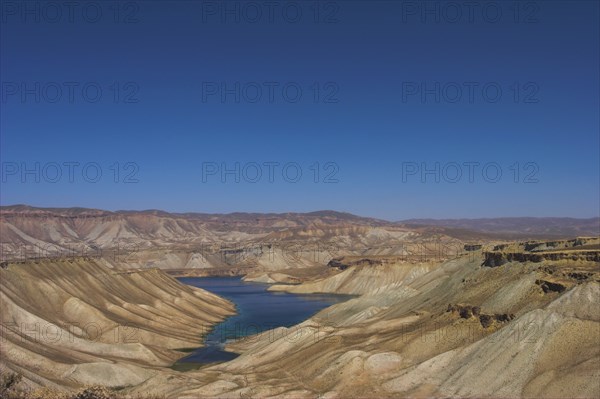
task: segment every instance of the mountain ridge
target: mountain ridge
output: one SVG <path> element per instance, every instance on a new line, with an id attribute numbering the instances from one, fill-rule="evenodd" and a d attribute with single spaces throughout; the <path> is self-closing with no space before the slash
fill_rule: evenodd
<path id="1" fill-rule="evenodd" d="M 106 214 L 149 214 L 154 215 L 199 218 L 212 218 L 217 217 L 232 218 L 239 217 L 243 218 L 262 217 L 316 217 L 337 218 L 343 220 L 351 220 L 370 221 L 392 225 L 449 226 L 455 227 L 461 225 L 479 223 L 537 222 L 586 222 L 600 224 L 600 216 L 595 217 L 583 218 L 560 216 L 535 217 L 531 216 L 488 217 L 480 218 L 412 218 L 393 221 L 379 218 L 358 215 L 348 212 L 332 210 L 327 209 L 307 212 L 240 212 L 218 213 L 194 212 L 171 212 L 158 209 L 130 210 L 125 209 L 112 211 L 97 208 L 75 207 L 38 207 L 25 204 L 0 205 L 0 212 L 24 212 L 28 211 L 56 213 L 91 213 L 96 212 Z"/>

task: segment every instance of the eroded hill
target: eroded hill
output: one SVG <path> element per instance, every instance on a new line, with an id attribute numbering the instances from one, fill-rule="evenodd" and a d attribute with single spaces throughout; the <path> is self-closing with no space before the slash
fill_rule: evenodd
<path id="1" fill-rule="evenodd" d="M 541 397 L 597 397 L 600 393 L 600 263 L 581 260 L 510 261 L 498 267 L 486 267 L 484 253 L 480 252 L 437 264 L 409 264 L 405 262 L 349 265 L 335 275 L 296 285 L 278 285 L 271 288 L 296 292 L 352 292 L 360 294 L 358 298 L 330 307 L 297 326 L 244 339 L 230 345 L 228 349 L 241 353 L 237 359 L 182 376 L 187 387 L 167 393 L 180 397 L 408 397 L 490 397 L 494 398 Z M 541 281 L 554 281 L 560 273 L 564 290 L 545 289 Z M 204 381 L 190 388 L 191 378 Z M 144 390 L 153 387 L 150 379 Z"/>
<path id="2" fill-rule="evenodd" d="M 1 367 L 24 375 L 29 385 L 72 387 L 95 384 L 113 387 L 126 387 L 140 384 L 157 373 L 156 368 L 167 367 L 185 354 L 177 349 L 201 346 L 202 338 L 211 326 L 234 312 L 233 304 L 209 292 L 184 285 L 156 268 L 140 272 L 114 271 L 90 257 L 65 260 L 43 260 L 21 264 L 7 264 L 0 271 L 0 291 L 2 338 Z"/>
<path id="3" fill-rule="evenodd" d="M 40 258 L 74 256 L 102 257 L 111 267 L 137 269 L 158 267 L 178 274 L 215 275 L 243 275 L 257 271 L 274 271 L 290 268 L 307 268 L 325 265 L 332 257 L 355 254 L 384 255 L 402 255 L 418 253 L 424 256 L 439 256 L 442 247 L 454 252 L 463 250 L 463 241 L 444 233 L 443 229 L 407 228 L 385 221 L 328 211 L 302 214 L 239 214 L 217 215 L 195 214 L 172 214 L 160 211 L 118 212 L 76 208 L 62 209 L 46 209 L 23 206 L 13 206 L 0 208 L 1 259 L 14 261 Z"/>

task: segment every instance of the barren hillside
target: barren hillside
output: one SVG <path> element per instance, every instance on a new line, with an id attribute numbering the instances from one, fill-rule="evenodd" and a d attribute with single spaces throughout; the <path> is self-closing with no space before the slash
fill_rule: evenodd
<path id="1" fill-rule="evenodd" d="M 0 301 L 2 308 L 2 368 L 20 373 L 33 385 L 75 387 L 90 384 L 98 384 L 116 387 L 140 384 L 155 374 L 155 367 L 167 367 L 184 354 L 176 349 L 201 346 L 202 338 L 210 327 L 235 311 L 231 303 L 206 291 L 184 285 L 157 269 L 140 272 L 127 272 L 113 271 L 96 260 L 88 258 L 79 258 L 66 261 L 50 260 L 5 265 L 0 271 Z"/>

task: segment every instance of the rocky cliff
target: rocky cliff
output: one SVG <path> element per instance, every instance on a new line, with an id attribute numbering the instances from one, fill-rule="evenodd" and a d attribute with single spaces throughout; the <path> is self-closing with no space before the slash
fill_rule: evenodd
<path id="1" fill-rule="evenodd" d="M 545 260 L 552 261 L 571 261 L 600 262 L 600 239 L 596 237 L 582 237 L 577 239 L 545 242 L 533 241 L 518 243 L 495 245 L 492 251 L 484 252 L 484 265 L 490 267 L 496 267 L 511 262 L 534 262 L 538 263 Z"/>

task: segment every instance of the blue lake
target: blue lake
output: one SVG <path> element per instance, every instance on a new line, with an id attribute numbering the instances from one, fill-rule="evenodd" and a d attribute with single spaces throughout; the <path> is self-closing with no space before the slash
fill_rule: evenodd
<path id="1" fill-rule="evenodd" d="M 204 347 L 193 350 L 189 355 L 181 359 L 174 365 L 174 369 L 185 370 L 206 364 L 227 361 L 239 356 L 233 353 L 224 351 L 223 346 L 226 341 L 263 332 L 278 327 L 290 327 L 307 319 L 319 311 L 333 304 L 348 300 L 351 296 L 320 294 L 302 295 L 267 291 L 269 284 L 242 281 L 240 277 L 207 277 L 197 278 L 191 277 L 177 279 L 182 283 L 201 288 L 228 299 L 235 304 L 237 314 L 228 318 L 216 326 L 205 338 Z"/>

